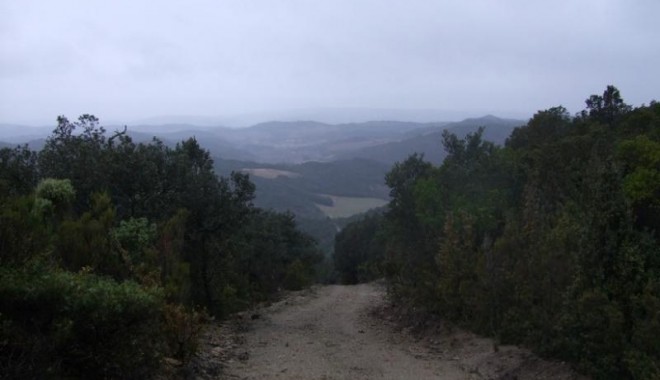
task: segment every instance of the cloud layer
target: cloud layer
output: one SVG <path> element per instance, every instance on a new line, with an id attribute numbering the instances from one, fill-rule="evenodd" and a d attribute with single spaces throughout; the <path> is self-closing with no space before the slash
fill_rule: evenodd
<path id="1" fill-rule="evenodd" d="M 524 118 L 536 110 L 562 104 L 576 113 L 587 95 L 601 92 L 608 83 L 618 85 L 628 103 L 639 104 L 658 97 L 660 57 L 660 2 L 652 0 L 629 2 L 621 0 L 540 2 L 516 0 L 498 1 L 430 1 L 344 0 L 322 1 L 287 0 L 159 1 L 0 1 L 0 122 L 45 123 L 62 114 L 94 113 L 103 119 L 126 122 L 157 115 L 226 115 L 284 109 L 330 107 L 407 108 L 440 109 L 471 115 L 490 113 Z"/>

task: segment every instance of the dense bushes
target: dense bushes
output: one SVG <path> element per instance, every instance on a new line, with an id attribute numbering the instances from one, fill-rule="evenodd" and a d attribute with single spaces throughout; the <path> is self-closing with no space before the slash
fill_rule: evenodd
<path id="1" fill-rule="evenodd" d="M 623 102 L 617 89 L 608 86 L 603 96 L 590 96 L 586 110 L 571 118 L 562 106 L 539 112 L 524 126 L 515 129 L 503 148 L 481 140 L 481 130 L 461 140 L 447 133 L 443 140 L 448 156 L 440 167 L 433 167 L 416 155 L 394 166 L 386 178 L 392 197 L 389 210 L 380 226 L 385 243 L 383 266 L 388 277 L 392 296 L 443 316 L 469 328 L 498 337 L 502 342 L 525 343 L 539 352 L 573 362 L 581 370 L 599 379 L 655 379 L 660 377 L 660 180 L 660 103 L 633 108 Z M 364 240 L 373 240 L 366 220 L 352 230 L 365 230 L 360 237 L 336 242 L 351 243 L 342 252 L 365 248 Z M 337 267 L 346 276 L 360 266 L 358 261 L 353 268 Z"/>
<path id="2" fill-rule="evenodd" d="M 215 176 L 212 159 L 192 138 L 169 149 L 156 140 L 149 144 L 135 144 L 121 131 L 109 137 L 96 118 L 86 114 L 73 123 L 60 116 L 57 127 L 39 154 L 22 147 L 0 151 L 0 373 L 16 377 L 144 378 L 154 375 L 165 355 L 186 362 L 194 353 L 206 313 L 221 317 L 272 296 L 281 288 L 300 288 L 312 282 L 314 267 L 321 257 L 314 241 L 296 229 L 292 216 L 263 211 L 251 206 L 255 188 L 246 175 L 234 172 L 229 178 Z"/>
<path id="3" fill-rule="evenodd" d="M 140 378 L 149 374 L 160 365 L 159 360 L 164 351 L 161 324 L 163 301 L 162 293 L 157 289 L 144 288 L 133 282 L 118 283 L 92 274 L 34 270 L 16 272 L 3 269 L 0 273 L 0 318 L 1 330 L 0 350 L 1 372 L 13 378 L 30 378 L 58 376 L 70 376 L 92 378 Z"/>

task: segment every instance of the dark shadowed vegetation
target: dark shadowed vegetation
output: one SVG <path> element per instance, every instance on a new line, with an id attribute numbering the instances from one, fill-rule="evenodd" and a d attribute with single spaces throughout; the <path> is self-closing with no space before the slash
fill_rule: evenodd
<path id="1" fill-rule="evenodd" d="M 273 296 L 279 289 L 300 289 L 315 280 L 315 269 L 322 257 L 313 240 L 297 229 L 291 215 L 262 211 L 252 205 L 255 188 L 247 175 L 235 172 L 226 177 L 216 176 L 210 156 L 193 138 L 168 148 L 157 140 L 136 144 L 123 131 L 108 135 L 94 116 L 84 115 L 73 123 L 63 117 L 39 154 L 22 147 L 0 149 L 0 373 L 12 378 L 71 377 L 98 378 L 144 378 L 156 374 L 164 356 L 186 362 L 194 352 L 205 315 L 221 317 Z"/>
<path id="2" fill-rule="evenodd" d="M 348 226 L 337 238 L 336 264 L 342 279 L 349 282 L 371 279 L 370 268 L 377 268 L 387 277 L 392 298 L 440 315 L 460 325 L 497 337 L 502 343 L 520 343 L 533 348 L 539 353 L 574 363 L 578 369 L 598 379 L 660 379 L 660 103 L 633 108 L 625 104 L 616 88 L 609 86 L 603 94 L 589 97 L 586 109 L 572 118 L 562 106 L 538 112 L 526 125 L 514 130 L 503 148 L 483 140 L 481 130 L 461 138 L 446 132 L 442 141 L 449 156 L 437 167 L 416 155 L 394 165 L 386 178 L 392 200 L 383 219 L 369 218 Z"/>

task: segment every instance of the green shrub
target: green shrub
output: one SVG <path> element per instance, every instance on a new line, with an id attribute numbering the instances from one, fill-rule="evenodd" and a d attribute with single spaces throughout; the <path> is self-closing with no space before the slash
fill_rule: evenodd
<path id="1" fill-rule="evenodd" d="M 169 355 L 184 362 L 188 361 L 197 351 L 199 338 L 203 330 L 203 324 L 208 319 L 208 315 L 204 312 L 189 308 L 179 304 L 166 304 L 164 310 L 164 333 L 167 345 Z"/>
<path id="2" fill-rule="evenodd" d="M 138 263 L 143 260 L 141 257 L 146 249 L 151 245 L 155 238 L 156 234 L 156 225 L 150 222 L 145 218 L 130 218 L 120 222 L 119 226 L 113 229 L 112 234 L 115 238 L 120 243 L 121 247 L 129 253 L 132 263 Z"/>
<path id="3" fill-rule="evenodd" d="M 51 239 L 51 234 L 48 228 L 43 222 L 41 217 L 32 213 L 36 200 L 32 197 L 15 197 L 6 200 L 0 203 L 0 266 L 7 267 L 23 266 L 29 262 L 44 255 Z"/>
<path id="4" fill-rule="evenodd" d="M 290 290 L 300 290 L 307 286 L 311 285 L 311 279 L 310 268 L 306 266 L 300 259 L 296 259 L 288 266 L 285 275 L 283 282 L 285 289 Z"/>
<path id="5" fill-rule="evenodd" d="M 85 273 L 54 272 L 36 273 L 3 271 L 0 274 L 0 372 L 16 378 L 51 377 L 118 378 L 144 378 L 156 369 L 164 346 L 161 332 L 162 296 L 158 290 L 145 289 L 132 282 L 118 283 L 112 280 Z"/>
<path id="6" fill-rule="evenodd" d="M 40 200 L 36 205 L 39 206 L 37 212 L 46 212 L 46 215 L 53 213 L 60 215 L 64 213 L 72 203 L 75 198 L 76 192 L 69 179 L 59 179 L 47 178 L 40 181 L 36 188 L 36 198 Z"/>
<path id="7" fill-rule="evenodd" d="M 69 179 L 61 179 L 45 178 L 37 186 L 36 191 L 37 197 L 47 199 L 56 204 L 72 202 L 75 197 L 75 191 Z"/>

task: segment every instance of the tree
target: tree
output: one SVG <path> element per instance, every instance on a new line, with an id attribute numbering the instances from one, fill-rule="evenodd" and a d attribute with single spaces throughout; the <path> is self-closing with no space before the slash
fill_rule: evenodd
<path id="1" fill-rule="evenodd" d="M 602 96 L 596 95 L 592 95 L 585 101 L 587 108 L 589 117 L 590 117 L 604 124 L 612 125 L 623 115 L 627 113 L 631 110 L 631 107 L 624 102 L 618 89 L 612 85 L 608 85 Z"/>
<path id="2" fill-rule="evenodd" d="M 38 180 L 39 176 L 37 164 L 37 156 L 36 152 L 29 150 L 26 144 L 23 146 L 18 146 L 12 149 L 8 148 L 4 148 L 0 149 L 0 199 L 9 196 L 26 195 L 31 192 Z"/>
<path id="3" fill-rule="evenodd" d="M 481 140 L 481 130 L 462 139 L 446 132 L 443 143 L 448 155 L 440 167 L 427 166 L 415 155 L 393 167 L 385 180 L 391 188 L 392 201 L 384 219 L 385 266 L 390 294 L 394 299 L 436 313 L 475 330 L 492 334 L 507 343 L 523 343 L 542 353 L 570 361 L 595 378 L 655 379 L 660 377 L 660 346 L 655 338 L 660 332 L 660 243 L 660 106 L 656 102 L 634 109 L 624 103 L 617 88 L 609 85 L 602 96 L 594 95 L 587 100 L 587 109 L 572 119 L 562 106 L 537 112 L 525 126 L 515 129 L 503 149 Z M 338 237 L 337 266 L 354 279 L 372 232 L 353 227 Z"/>
<path id="4" fill-rule="evenodd" d="M 416 214 L 416 201 L 414 190 L 417 182 L 429 176 L 432 171 L 432 165 L 424 160 L 422 155 L 414 154 L 401 163 L 396 163 L 392 169 L 386 174 L 385 181 L 390 188 L 390 201 L 387 216 L 386 233 L 391 236 L 386 249 L 386 274 L 393 284 L 392 290 L 403 292 L 410 290 L 406 283 L 416 283 L 427 274 L 422 271 L 429 268 L 425 263 L 432 254 L 432 250 L 425 246 L 427 240 Z"/>
<path id="5" fill-rule="evenodd" d="M 42 176 L 46 178 L 69 179 L 77 192 L 74 206 L 77 211 L 85 210 L 89 205 L 89 197 L 92 193 L 108 190 L 107 141 L 104 128 L 99 125 L 99 121 L 94 115 L 81 115 L 77 122 L 70 122 L 65 116 L 59 116 L 57 120 L 58 124 L 51 136 L 47 138 L 45 146 L 39 154 L 39 166 Z"/>
<path id="6" fill-rule="evenodd" d="M 0 372 L 17 378 L 82 376 L 86 374 L 101 378 L 150 378 L 165 355 L 186 361 L 193 355 L 206 310 L 220 317 L 272 296 L 280 288 L 298 289 L 310 284 L 321 256 L 313 239 L 297 230 L 293 216 L 258 210 L 252 204 L 255 187 L 246 174 L 233 173 L 228 178 L 215 175 L 210 154 L 193 139 L 185 140 L 172 149 L 155 139 L 149 144 L 135 144 L 124 130 L 108 136 L 96 117 L 84 114 L 74 123 L 62 116 L 42 151 L 34 154 L 25 147 L 0 150 Z"/>
<path id="7" fill-rule="evenodd" d="M 335 248 L 333 256 L 335 267 L 343 283 L 353 284 L 373 280 L 383 275 L 381 266 L 384 258 L 385 247 L 383 233 L 383 218 L 381 214 L 367 215 L 364 219 L 348 224 L 335 236 Z"/>

